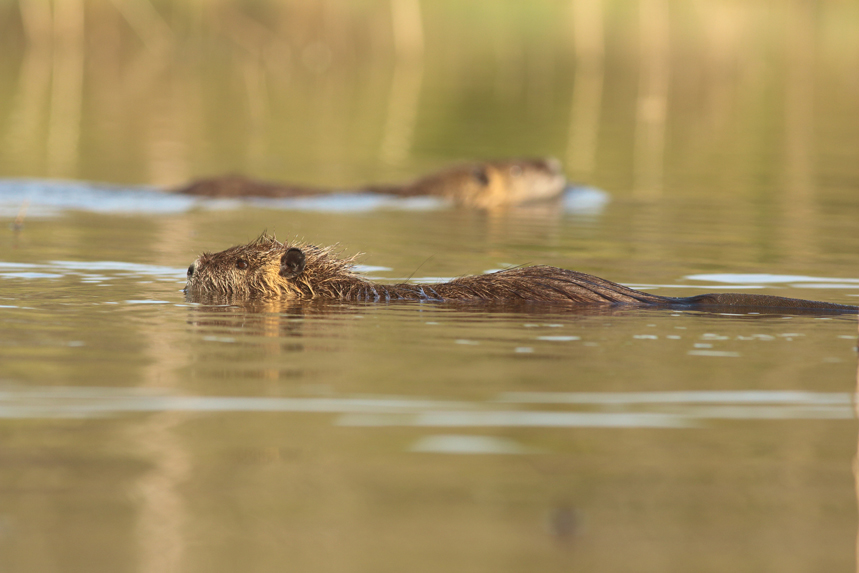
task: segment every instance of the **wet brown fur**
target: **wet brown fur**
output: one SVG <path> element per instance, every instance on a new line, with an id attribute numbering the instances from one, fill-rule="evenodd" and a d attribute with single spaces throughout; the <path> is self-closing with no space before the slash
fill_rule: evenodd
<path id="1" fill-rule="evenodd" d="M 459 205 L 488 209 L 554 198 L 560 195 L 566 186 L 566 180 L 559 162 L 552 158 L 538 159 L 504 160 L 460 165 L 431 174 L 405 185 L 368 186 L 352 191 L 356 193 L 379 193 L 403 197 L 424 196 L 435 196 L 445 198 Z M 172 192 L 190 195 L 221 198 L 252 197 L 275 198 L 304 197 L 331 193 L 328 189 L 290 184 L 257 181 L 237 174 L 197 180 Z"/>
<path id="2" fill-rule="evenodd" d="M 695 308 L 718 307 L 745 308 L 775 308 L 856 312 L 859 307 L 839 304 L 764 295 L 736 294 L 706 294 L 682 298 L 659 296 L 639 291 L 588 274 L 547 266 L 525 266 L 482 275 L 461 277 L 446 283 L 434 284 L 378 284 L 361 277 L 352 271 L 354 257 L 339 258 L 332 247 L 322 248 L 299 242 L 281 243 L 270 235 L 264 234 L 249 244 L 233 247 L 218 253 L 203 253 L 189 268 L 185 292 L 192 298 L 202 295 L 215 295 L 243 299 L 283 299 L 287 300 L 320 299 L 362 301 L 416 300 L 433 301 L 539 302 L 566 303 L 581 305 L 606 305 L 617 304 Z M 294 277 L 284 266 L 287 252 L 296 248 L 303 253 L 303 266 Z"/>

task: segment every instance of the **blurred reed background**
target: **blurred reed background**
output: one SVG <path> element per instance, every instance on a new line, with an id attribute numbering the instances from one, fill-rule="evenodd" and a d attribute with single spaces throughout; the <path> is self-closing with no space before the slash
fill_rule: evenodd
<path id="1" fill-rule="evenodd" d="M 743 187 L 793 189 L 799 199 L 823 185 L 854 183 L 859 137 L 859 4 L 845 0 L 567 0 L 493 1 L 413 0 L 186 0 L 17 0 L 0 3 L 0 177 L 60 177 L 126 183 L 177 184 L 196 176 L 234 171 L 260 177 L 337 186 L 407 178 L 455 160 L 518 155 L 553 155 L 563 160 L 571 178 L 643 197 L 694 191 L 741 193 Z"/>

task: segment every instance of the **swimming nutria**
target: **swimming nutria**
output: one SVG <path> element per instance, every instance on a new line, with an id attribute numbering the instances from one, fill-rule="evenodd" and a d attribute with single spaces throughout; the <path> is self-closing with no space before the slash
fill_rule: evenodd
<path id="1" fill-rule="evenodd" d="M 254 241 L 216 253 L 204 253 L 188 268 L 185 292 L 191 297 L 202 295 L 218 295 L 242 299 L 277 298 L 291 300 L 311 298 L 360 301 L 416 300 L 425 301 L 553 302 L 586 305 L 626 304 L 643 306 L 776 308 L 855 312 L 859 309 L 855 306 L 763 295 L 737 294 L 705 294 L 682 298 L 660 296 L 638 291 L 588 274 L 547 266 L 519 267 L 478 276 L 468 276 L 439 284 L 377 284 L 361 277 L 352 271 L 354 257 L 338 258 L 329 247 L 323 248 L 302 243 L 282 243 L 265 233 Z"/>
<path id="2" fill-rule="evenodd" d="M 421 178 L 409 184 L 397 186 L 391 185 L 368 186 L 352 191 L 356 193 L 379 193 L 407 197 L 426 195 L 441 197 L 463 206 L 488 209 L 549 199 L 559 196 L 567 185 L 560 162 L 552 158 L 542 159 L 504 160 L 456 166 Z M 284 198 L 320 195 L 331 191 L 315 187 L 257 181 L 236 175 L 225 176 L 198 180 L 172 192 L 191 195 L 223 198 L 242 197 Z"/>

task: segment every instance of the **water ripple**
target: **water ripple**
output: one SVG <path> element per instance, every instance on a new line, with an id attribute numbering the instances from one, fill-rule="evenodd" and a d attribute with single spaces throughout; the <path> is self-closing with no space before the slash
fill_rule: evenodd
<path id="1" fill-rule="evenodd" d="M 8 387 L 0 391 L 0 418 L 16 419 L 67 418 L 87 418 L 128 414 L 173 411 L 204 413 L 249 413 L 253 412 L 338 414 L 337 425 L 349 426 L 507 427 L 606 428 L 681 428 L 699 426 L 702 420 L 854 419 L 853 395 L 848 393 L 824 393 L 793 391 L 729 391 L 581 393 L 521 392 L 503 393 L 492 400 L 471 402 L 398 396 L 286 397 L 186 396 L 138 389 L 53 387 L 20 388 Z M 528 408 L 536 404 L 576 407 L 581 411 L 546 411 Z"/>

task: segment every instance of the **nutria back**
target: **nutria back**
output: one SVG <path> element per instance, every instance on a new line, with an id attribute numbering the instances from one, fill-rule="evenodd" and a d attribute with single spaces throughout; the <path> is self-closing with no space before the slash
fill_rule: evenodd
<path id="1" fill-rule="evenodd" d="M 608 305 L 617 304 L 687 308 L 725 307 L 766 308 L 856 312 L 859 307 L 831 303 L 762 295 L 736 294 L 708 294 L 682 298 L 659 296 L 639 291 L 588 274 L 547 266 L 519 267 L 482 275 L 462 277 L 449 282 L 437 284 L 379 284 L 366 279 L 353 272 L 354 257 L 341 258 L 331 247 L 323 248 L 300 242 L 282 243 L 272 235 L 264 234 L 254 241 L 219 252 L 201 254 L 189 268 L 185 291 L 190 299 L 219 296 L 241 299 L 281 299 L 288 300 L 317 299 L 367 301 L 414 300 L 427 301 L 480 301 L 509 303 L 528 302 L 545 302 L 584 305 Z"/>
<path id="2" fill-rule="evenodd" d="M 324 193 L 328 190 L 315 187 L 275 183 L 256 180 L 237 174 L 230 174 L 217 177 L 197 179 L 185 186 L 170 191 L 176 193 L 203 197 L 220 198 L 237 198 L 246 197 L 273 198 L 310 196 Z"/>
<path id="3" fill-rule="evenodd" d="M 185 292 L 190 295 L 218 295 L 239 298 L 323 299 L 367 301 L 416 300 L 448 301 L 452 300 L 562 302 L 586 304 L 635 303 L 658 303 L 665 298 L 647 294 L 590 275 L 547 266 L 520 267 L 490 274 L 464 277 L 442 284 L 378 284 L 357 275 L 352 269 L 354 258 L 341 258 L 330 248 L 322 248 L 302 243 L 280 243 L 272 235 L 264 234 L 249 244 L 232 247 L 218 253 L 203 253 L 189 268 Z"/>
<path id="4" fill-rule="evenodd" d="M 367 186 L 353 191 L 359 193 L 380 193 L 405 197 L 418 196 L 435 196 L 447 199 L 458 205 L 487 209 L 516 205 L 558 197 L 564 190 L 567 184 L 560 162 L 552 158 L 491 161 L 456 166 L 426 176 L 408 184 Z M 258 181 L 239 175 L 199 179 L 173 192 L 189 195 L 220 198 L 254 197 L 273 198 L 304 197 L 329 193 L 335 190 L 293 184 Z"/>

